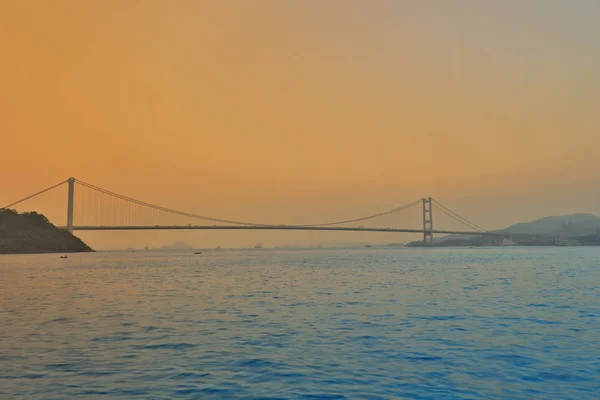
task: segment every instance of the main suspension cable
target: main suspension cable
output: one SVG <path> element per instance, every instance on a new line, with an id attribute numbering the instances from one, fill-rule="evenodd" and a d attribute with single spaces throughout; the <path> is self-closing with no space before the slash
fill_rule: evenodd
<path id="1" fill-rule="evenodd" d="M 57 184 L 38 192 L 34 194 L 17 201 L 10 204 L 4 207 L 1 208 L 3 209 L 7 209 L 18 204 L 37 196 L 51 190 L 68 182 L 68 179 Z"/>
<path id="2" fill-rule="evenodd" d="M 438 201 L 434 199 L 433 200 L 435 204 L 436 202 L 436 208 L 440 209 L 440 210 L 464 225 L 468 226 L 476 230 L 478 230 L 484 232 L 487 230 L 483 228 L 461 216 L 442 204 Z"/>
<path id="3" fill-rule="evenodd" d="M 253 226 L 272 226 L 276 224 L 269 224 L 249 222 L 230 220 L 210 217 L 184 212 L 169 208 L 156 205 L 122 195 L 76 179 L 77 183 L 83 186 L 111 196 L 126 201 L 131 202 L 138 205 L 173 214 L 190 218 L 199 219 L 215 222 L 227 223 L 236 225 Z M 293 224 L 284 226 L 295 227 L 313 227 L 337 225 L 341 224 L 361 221 L 371 219 L 407 209 L 420 203 L 422 200 L 417 200 L 413 202 L 390 210 L 365 217 L 317 224 L 309 224 L 299 225 Z"/>

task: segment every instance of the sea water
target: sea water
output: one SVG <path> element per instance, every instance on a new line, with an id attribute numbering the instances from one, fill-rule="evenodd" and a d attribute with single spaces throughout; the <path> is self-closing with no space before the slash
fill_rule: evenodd
<path id="1" fill-rule="evenodd" d="M 47 399 L 85 398 L 93 399 L 600 399 L 600 248 L 510 248 L 442 249 L 368 248 L 360 249 L 271 250 L 267 249 L 205 251 L 198 256 L 192 252 L 103 252 L 71 255 L 63 260 L 57 255 L 22 255 L 0 256 L 0 398 Z"/>

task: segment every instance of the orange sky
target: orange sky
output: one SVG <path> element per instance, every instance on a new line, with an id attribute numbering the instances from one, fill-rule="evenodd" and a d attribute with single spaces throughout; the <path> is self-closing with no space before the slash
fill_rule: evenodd
<path id="1" fill-rule="evenodd" d="M 600 80 L 596 79 L 600 66 L 600 3 L 593 1 L 568 2 L 555 0 L 486 2 L 459 0 L 451 2 L 345 1 L 55 1 L 7 2 L 0 13 L 0 88 L 0 128 L 2 142 L 0 203 L 7 203 L 71 176 L 134 197 L 188 211 L 225 218 L 299 222 L 350 217 L 368 214 L 431 195 L 489 229 L 549 214 L 589 212 L 600 214 L 598 191 L 600 134 Z M 51 198 L 39 206 L 50 215 L 64 209 L 64 199 Z M 95 233 L 92 245 L 116 245 L 116 240 Z M 231 244 L 251 243 L 255 237 L 234 234 Z M 197 232 L 192 239 L 202 244 L 205 238 Z M 173 236 L 162 236 L 148 241 L 169 241 Z M 272 242 L 292 242 L 287 238 L 273 237 Z"/>

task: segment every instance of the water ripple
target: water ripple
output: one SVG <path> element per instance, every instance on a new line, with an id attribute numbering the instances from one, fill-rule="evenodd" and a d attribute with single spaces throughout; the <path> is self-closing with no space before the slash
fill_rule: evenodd
<path id="1" fill-rule="evenodd" d="M 184 253 L 98 253 L 72 256 L 68 268 L 50 255 L 0 256 L 0 317 L 0 398 L 33 399 L 92 398 L 131 399 L 505 399 L 596 399 L 600 389 L 600 254 L 596 248 L 568 249 L 412 249 L 392 249 L 289 251 L 237 251 L 203 252 L 202 258 Z"/>

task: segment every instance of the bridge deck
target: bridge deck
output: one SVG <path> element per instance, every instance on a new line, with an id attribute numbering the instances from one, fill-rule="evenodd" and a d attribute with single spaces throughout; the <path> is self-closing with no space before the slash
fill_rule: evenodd
<path id="1" fill-rule="evenodd" d="M 339 231 L 362 232 L 418 233 L 423 234 L 424 230 L 414 229 L 376 228 L 358 227 L 325 227 L 303 226 L 269 225 L 244 226 L 210 225 L 186 225 L 182 226 L 176 225 L 157 225 L 153 226 L 73 226 L 73 230 L 84 231 L 105 231 L 128 230 L 285 230 L 308 231 Z M 434 234 L 484 235 L 489 236 L 507 236 L 507 233 L 491 232 L 432 230 Z M 65 226 L 60 228 L 66 229 Z"/>

